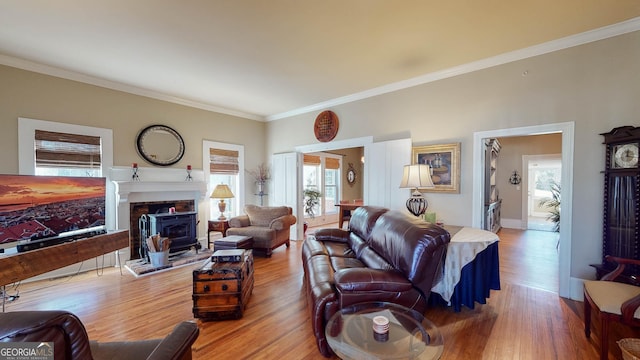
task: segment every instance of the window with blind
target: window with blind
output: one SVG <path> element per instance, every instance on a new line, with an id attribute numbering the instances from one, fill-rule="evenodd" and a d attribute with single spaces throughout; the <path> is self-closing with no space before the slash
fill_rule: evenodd
<path id="1" fill-rule="evenodd" d="M 101 176 L 102 158 L 102 146 L 101 137 L 49 131 L 41 130 L 35 130 L 34 140 L 35 156 L 35 175 L 42 175 L 73 176 L 92 176 L 97 177 Z"/>
<path id="2" fill-rule="evenodd" d="M 238 163 L 239 151 L 210 148 L 210 174 L 228 174 L 237 175 L 239 171 L 239 161 Z"/>
<path id="3" fill-rule="evenodd" d="M 326 154 L 303 154 L 303 173 L 304 189 L 309 188 L 320 191 L 322 199 L 320 204 L 314 208 L 314 214 L 319 215 L 336 214 L 338 209 L 334 206 L 339 202 L 340 186 L 340 174 L 341 158 L 336 155 Z"/>
<path id="4" fill-rule="evenodd" d="M 339 203 L 339 192 L 340 167 L 341 161 L 337 158 L 325 157 L 324 184 L 324 195 L 323 193 L 325 208 L 325 212 L 331 214 L 339 212 L 335 205 Z"/>
<path id="5" fill-rule="evenodd" d="M 205 142 L 205 150 L 208 154 L 208 164 L 210 191 L 212 192 L 218 184 L 224 184 L 228 185 L 234 195 L 234 198 L 225 200 L 227 204 L 225 214 L 227 218 L 234 216 L 240 215 L 240 199 L 244 197 L 240 192 L 244 190 L 240 185 L 241 155 L 242 151 L 242 147 L 237 145 L 219 143 Z M 210 219 L 215 219 L 219 217 L 218 203 L 220 199 L 210 199 Z"/>

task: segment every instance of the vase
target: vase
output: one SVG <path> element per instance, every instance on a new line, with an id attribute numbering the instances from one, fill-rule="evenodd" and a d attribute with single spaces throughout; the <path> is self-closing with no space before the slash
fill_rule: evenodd
<path id="1" fill-rule="evenodd" d="M 265 188 L 266 180 L 260 180 L 256 181 L 258 193 L 254 194 L 260 197 L 260 206 L 262 206 L 264 205 L 264 201 L 263 197 L 267 195 L 265 191 Z"/>
<path id="2" fill-rule="evenodd" d="M 264 186 L 266 182 L 265 180 L 260 180 L 256 182 L 258 191 L 258 195 L 264 194 Z"/>

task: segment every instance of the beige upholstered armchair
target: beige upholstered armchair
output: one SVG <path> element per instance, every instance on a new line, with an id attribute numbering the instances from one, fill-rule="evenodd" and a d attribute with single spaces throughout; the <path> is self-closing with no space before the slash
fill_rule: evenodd
<path id="1" fill-rule="evenodd" d="M 611 272 L 605 275 L 599 280 L 588 280 L 584 282 L 584 313 L 585 335 L 589 339 L 591 331 L 591 315 L 592 309 L 599 313 L 600 321 L 600 359 L 605 360 L 609 358 L 609 328 L 610 322 L 618 322 L 631 327 L 640 327 L 640 287 L 635 285 L 615 281 L 616 278 L 623 274 L 626 265 L 631 265 L 640 266 L 640 261 L 635 259 L 628 259 L 606 255 L 605 261 L 617 263 L 617 267 Z"/>
<path id="2" fill-rule="evenodd" d="M 253 238 L 253 245 L 254 251 L 260 252 L 264 252 L 267 257 L 270 257 L 274 249 L 284 244 L 288 247 L 290 246 L 290 226 L 296 223 L 296 218 L 292 213 L 292 208 L 287 206 L 269 207 L 262 207 L 254 205 L 246 205 L 244 209 L 245 215 L 234 217 L 229 220 L 229 228 L 226 235 L 238 235 L 249 236 Z"/>

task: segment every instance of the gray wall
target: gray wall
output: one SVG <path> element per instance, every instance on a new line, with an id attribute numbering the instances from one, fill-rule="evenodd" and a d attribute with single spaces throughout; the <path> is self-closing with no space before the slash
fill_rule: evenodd
<path id="1" fill-rule="evenodd" d="M 509 183 L 509 179 L 515 169 L 522 177 L 524 173 L 522 159 L 522 155 L 534 155 L 559 154 L 563 151 L 561 147 L 562 143 L 561 134 L 547 134 L 522 137 L 518 136 L 503 138 L 499 138 L 502 148 L 498 158 L 497 171 L 497 184 L 502 201 L 501 214 L 503 219 L 507 219 L 518 220 L 522 219 L 522 193 L 528 191 L 521 186 L 519 188 Z"/>
<path id="2" fill-rule="evenodd" d="M 574 164 L 565 164 L 574 168 L 573 203 L 571 263 L 571 277 L 591 278 L 595 275 L 589 264 L 601 261 L 602 197 L 603 178 L 600 172 L 604 166 L 604 149 L 600 134 L 618 126 L 639 124 L 640 104 L 640 32 L 635 32 L 431 83 L 331 108 L 340 117 L 340 130 L 335 140 L 372 136 L 376 139 L 390 138 L 397 134 L 410 133 L 414 145 L 461 142 L 461 194 L 427 194 L 432 209 L 449 224 L 470 225 L 472 221 L 472 148 L 474 132 L 567 122 L 575 122 Z M 313 131 L 313 123 L 317 113 L 310 113 L 270 122 L 267 129 L 267 153 L 292 151 L 296 146 L 317 143 Z M 282 135 L 295 132 L 295 137 Z M 399 159 L 407 163 L 411 159 Z"/>
<path id="3" fill-rule="evenodd" d="M 185 141 L 185 154 L 181 161 L 171 167 L 186 169 L 186 164 L 191 164 L 194 170 L 202 168 L 202 141 L 207 140 L 244 145 L 245 149 L 246 168 L 250 169 L 265 161 L 265 123 L 188 107 L 54 77 L 21 70 L 5 66 L 0 66 L 0 123 L 2 127 L 0 134 L 0 148 L 3 154 L 0 160 L 0 172 L 13 174 L 18 172 L 18 117 L 99 127 L 112 129 L 114 140 L 114 166 L 129 166 L 136 161 L 141 166 L 152 166 L 144 161 L 137 153 L 135 143 L 138 132 L 147 126 L 153 124 L 167 125 L 179 132 Z M 246 188 L 248 194 L 254 194 L 254 184 L 248 181 Z M 249 195 L 246 202 L 252 202 L 255 197 Z"/>
<path id="4" fill-rule="evenodd" d="M 640 104 L 640 31 L 487 69 L 331 108 L 340 118 L 340 130 L 335 140 L 372 136 L 377 140 L 411 136 L 414 145 L 461 142 L 461 194 L 427 194 L 431 207 L 447 224 L 470 225 L 472 220 L 472 145 L 475 132 L 554 123 L 575 122 L 573 205 L 572 263 L 571 276 L 578 278 L 594 277 L 589 263 L 600 262 L 602 201 L 604 150 L 600 134 L 618 126 L 639 124 Z M 268 160 L 268 154 L 293 151 L 296 146 L 314 144 L 313 122 L 317 113 L 309 113 L 285 119 L 264 123 L 196 109 L 4 66 L 0 66 L 0 122 L 4 126 L 0 136 L 0 173 L 18 172 L 17 137 L 17 118 L 21 117 L 111 128 L 114 134 L 114 165 L 126 166 L 140 160 L 133 145 L 138 131 L 149 124 L 158 123 L 175 127 L 183 136 L 187 144 L 185 157 L 175 168 L 191 164 L 197 169 L 202 165 L 202 139 L 245 145 L 247 169 Z M 245 187 L 248 195 L 253 191 L 253 184 L 249 182 Z M 398 159 L 408 163 L 411 159 Z"/>
<path id="5" fill-rule="evenodd" d="M 342 171 L 343 169 L 342 179 L 341 200 L 348 200 L 363 199 L 363 184 L 364 178 L 363 163 L 360 161 L 364 154 L 362 147 L 356 147 L 354 148 L 349 148 L 332 151 L 327 151 L 330 153 L 338 154 L 343 156 L 342 161 Z M 352 164 L 356 174 L 355 182 L 350 185 L 346 178 L 346 173 L 349 168 L 350 163 Z"/>

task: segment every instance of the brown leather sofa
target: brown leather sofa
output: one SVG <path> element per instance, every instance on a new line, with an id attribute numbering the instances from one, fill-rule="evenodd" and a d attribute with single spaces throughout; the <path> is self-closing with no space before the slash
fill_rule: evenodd
<path id="1" fill-rule="evenodd" d="M 290 226 L 296 223 L 296 218 L 292 213 L 292 208 L 286 206 L 264 207 L 253 205 L 246 205 L 244 209 L 245 215 L 237 216 L 229 219 L 229 227 L 225 235 L 235 235 L 248 236 L 253 238 L 253 246 L 254 252 L 264 253 L 268 257 L 270 257 L 274 249 L 282 245 L 290 246 Z"/>
<path id="2" fill-rule="evenodd" d="M 144 359 L 161 360 L 187 360 L 192 359 L 192 352 L 191 347 L 199 335 L 199 330 L 195 322 L 180 322 L 169 335 L 163 339 L 114 342 L 102 342 L 90 341 L 84 326 L 78 317 L 68 311 L 17 311 L 15 312 L 0 313 L 0 342 L 53 342 L 54 360 L 99 360 L 103 359 L 136 360 Z"/>
<path id="3" fill-rule="evenodd" d="M 340 309 L 356 303 L 378 301 L 395 303 L 424 313 L 434 280 L 441 271 L 446 247 L 450 240 L 450 234 L 442 228 L 398 211 L 390 211 L 382 207 L 363 206 L 353 211 L 348 230 L 336 229 L 321 229 L 305 240 L 302 250 L 305 291 L 311 315 L 312 326 L 319 350 L 325 357 L 334 355 L 326 342 L 325 327 L 330 317 Z"/>

